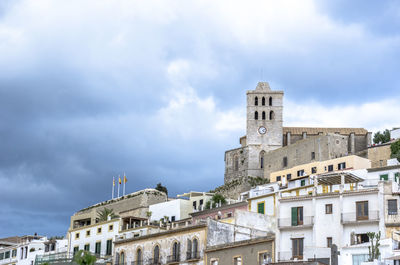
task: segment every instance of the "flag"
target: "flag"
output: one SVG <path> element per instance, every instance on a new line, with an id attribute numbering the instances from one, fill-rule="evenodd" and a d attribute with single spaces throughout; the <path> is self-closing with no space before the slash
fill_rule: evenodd
<path id="1" fill-rule="evenodd" d="M 113 176 L 113 186 L 115 186 L 115 178 Z"/>
<path id="2" fill-rule="evenodd" d="M 120 176 L 119 179 L 119 184 L 123 183 L 122 182 Z"/>
<path id="3" fill-rule="evenodd" d="M 125 184 L 127 181 L 126 175 L 124 173 L 124 179 L 123 180 Z"/>

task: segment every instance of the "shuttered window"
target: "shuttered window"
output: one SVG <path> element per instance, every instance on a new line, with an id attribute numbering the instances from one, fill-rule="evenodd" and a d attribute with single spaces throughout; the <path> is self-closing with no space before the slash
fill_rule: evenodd
<path id="1" fill-rule="evenodd" d="M 112 240 L 107 240 L 106 251 L 106 255 L 111 255 L 112 251 Z"/>
<path id="2" fill-rule="evenodd" d="M 259 203 L 258 204 L 257 212 L 263 214 L 265 214 L 265 203 L 263 202 Z"/>
<path id="3" fill-rule="evenodd" d="M 388 215 L 397 215 L 397 199 L 390 199 L 392 200 L 388 200 Z"/>
<path id="4" fill-rule="evenodd" d="M 382 174 L 384 175 L 380 175 L 380 180 L 386 180 L 387 182 L 388 178 L 388 174 Z"/>
<path id="5" fill-rule="evenodd" d="M 100 254 L 101 250 L 101 242 L 96 242 L 95 249 L 95 254 Z"/>
<path id="6" fill-rule="evenodd" d="M 292 207 L 291 210 L 291 222 L 292 226 L 303 225 L 303 207 Z"/>

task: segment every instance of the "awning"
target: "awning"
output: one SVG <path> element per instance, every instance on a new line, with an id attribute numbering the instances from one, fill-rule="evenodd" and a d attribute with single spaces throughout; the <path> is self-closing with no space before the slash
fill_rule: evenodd
<path id="1" fill-rule="evenodd" d="M 329 173 L 317 175 L 318 184 L 327 185 L 340 185 L 341 183 L 341 178 L 343 175 L 345 179 L 345 183 L 356 183 L 361 182 L 365 179 L 363 179 L 351 173 L 347 172 L 335 172 L 333 173 Z"/>

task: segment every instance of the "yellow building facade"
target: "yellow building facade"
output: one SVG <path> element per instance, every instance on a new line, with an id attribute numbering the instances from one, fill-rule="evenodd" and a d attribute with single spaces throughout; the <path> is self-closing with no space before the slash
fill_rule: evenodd
<path id="1" fill-rule="evenodd" d="M 338 171 L 344 170 L 355 169 L 364 169 L 371 168 L 371 160 L 354 155 L 349 155 L 351 156 L 346 156 L 329 160 L 321 161 L 317 161 L 310 163 L 297 166 L 283 170 L 272 172 L 270 176 L 271 182 L 275 182 L 286 183 L 291 180 L 314 174 L 319 174 Z"/>

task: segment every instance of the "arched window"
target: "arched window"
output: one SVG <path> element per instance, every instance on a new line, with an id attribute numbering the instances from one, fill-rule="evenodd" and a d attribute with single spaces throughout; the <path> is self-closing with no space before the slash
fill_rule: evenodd
<path id="1" fill-rule="evenodd" d="M 174 262 L 179 261 L 179 244 L 176 242 L 174 242 L 173 247 L 172 256 L 172 260 L 170 260 Z"/>
<path id="2" fill-rule="evenodd" d="M 195 239 L 193 239 L 193 246 L 192 248 L 193 258 L 199 258 L 198 249 L 198 241 L 195 237 Z"/>
<path id="3" fill-rule="evenodd" d="M 125 257 L 124 252 L 121 252 L 120 255 L 120 264 L 124 265 L 123 264 L 125 263 Z"/>
<path id="4" fill-rule="evenodd" d="M 269 118 L 271 120 L 273 120 L 275 117 L 275 115 L 273 111 L 270 111 Z"/>
<path id="5" fill-rule="evenodd" d="M 239 162 L 238 157 L 239 156 L 235 155 L 233 161 L 234 170 L 237 171 L 238 171 L 239 166 Z"/>
<path id="6" fill-rule="evenodd" d="M 265 151 L 261 151 L 260 154 L 260 168 L 263 169 L 264 167 L 265 160 L 264 162 Z"/>
<path id="7" fill-rule="evenodd" d="M 255 111 L 254 118 L 256 120 L 258 120 L 258 113 L 259 112 Z"/>
<path id="8" fill-rule="evenodd" d="M 136 261 L 137 259 L 137 265 L 143 265 L 143 260 L 142 251 L 140 248 L 138 249 L 136 255 L 137 253 Z"/>
<path id="9" fill-rule="evenodd" d="M 272 97 L 270 97 L 269 100 L 269 106 L 272 106 Z"/>
<path id="10" fill-rule="evenodd" d="M 262 120 L 265 120 L 266 119 L 266 115 L 264 110 L 262 113 Z"/>
<path id="11" fill-rule="evenodd" d="M 159 257 L 160 249 L 159 251 L 159 247 L 160 246 L 156 245 L 153 252 L 153 258 L 154 264 L 159 264 L 160 260 Z"/>
<path id="12" fill-rule="evenodd" d="M 189 239 L 187 239 L 187 260 L 193 259 L 192 258 L 192 241 Z"/>
<path id="13" fill-rule="evenodd" d="M 254 100 L 255 104 L 254 102 L 255 106 L 258 106 L 258 97 L 255 97 L 255 102 Z"/>
<path id="14" fill-rule="evenodd" d="M 262 106 L 265 106 L 265 97 L 262 97 Z"/>

